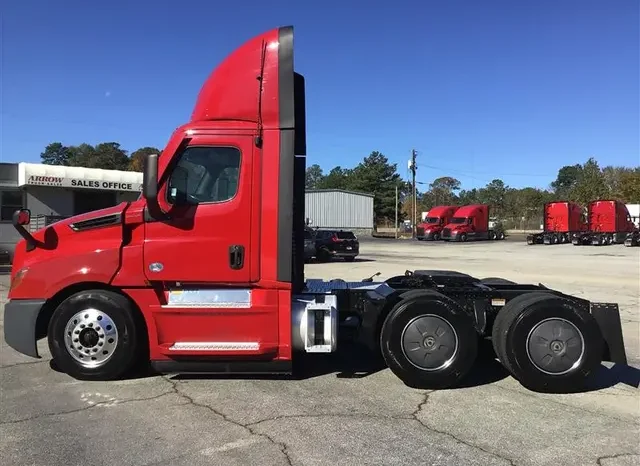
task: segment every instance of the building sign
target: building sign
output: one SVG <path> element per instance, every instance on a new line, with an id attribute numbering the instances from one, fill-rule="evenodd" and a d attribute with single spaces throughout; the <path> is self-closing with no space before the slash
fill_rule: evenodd
<path id="1" fill-rule="evenodd" d="M 27 178 L 26 185 L 49 186 L 54 187 L 79 188 L 117 191 L 135 191 L 140 192 L 142 189 L 142 184 L 140 183 L 100 180 L 93 180 L 72 178 L 68 178 L 57 176 L 32 175 Z"/>

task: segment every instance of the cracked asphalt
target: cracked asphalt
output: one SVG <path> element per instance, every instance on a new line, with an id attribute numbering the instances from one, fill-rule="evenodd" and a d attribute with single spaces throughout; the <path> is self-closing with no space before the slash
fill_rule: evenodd
<path id="1" fill-rule="evenodd" d="M 122 465 L 479 465 L 640 465 L 640 248 L 609 247 L 537 246 L 529 247 L 517 241 L 458 244 L 438 244 L 407 241 L 361 241 L 362 259 L 353 263 L 311 264 L 306 267 L 308 277 L 360 279 L 380 271 L 383 278 L 412 269 L 454 269 L 480 276 L 498 276 L 523 282 L 543 284 L 593 300 L 619 302 L 630 367 L 618 367 L 607 363 L 585 392 L 567 395 L 539 394 L 523 389 L 491 357 L 484 357 L 459 389 L 431 391 L 409 389 L 387 370 L 376 366 L 355 348 L 345 347 L 337 354 L 318 356 L 309 355 L 298 361 L 295 378 L 265 378 L 141 375 L 137 378 L 113 382 L 80 382 L 54 370 L 44 339 L 39 344 L 43 360 L 32 360 L 13 351 L 2 341 L 0 347 L 0 457 L 6 465 L 76 465 L 90 463 Z M 6 300 L 7 276 L 0 276 L 0 299 Z"/>

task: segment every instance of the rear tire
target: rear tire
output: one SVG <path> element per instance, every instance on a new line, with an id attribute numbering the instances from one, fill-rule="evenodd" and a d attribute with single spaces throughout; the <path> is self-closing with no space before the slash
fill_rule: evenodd
<path id="1" fill-rule="evenodd" d="M 381 351 L 384 359 L 391 371 L 409 387 L 424 389 L 439 389 L 454 386 L 468 373 L 477 357 L 478 349 L 478 337 L 471 319 L 456 302 L 438 293 L 433 292 L 402 300 L 394 306 L 382 325 L 380 339 Z"/>
<path id="2" fill-rule="evenodd" d="M 50 350 L 55 362 L 60 369 L 76 379 L 87 380 L 108 380 L 117 379 L 133 367 L 142 351 L 140 347 L 144 339 L 141 334 L 142 328 L 136 321 L 133 307 L 127 298 L 115 292 L 97 289 L 78 292 L 65 299 L 54 312 L 48 328 L 48 341 Z"/>
<path id="3" fill-rule="evenodd" d="M 521 295 L 509 301 L 496 318 L 492 333 L 493 346 L 498 358 L 509 372 L 525 387 L 535 391 L 572 392 L 583 388 L 588 377 L 599 368 L 603 352 L 604 342 L 596 321 L 590 313 L 578 308 L 572 301 L 548 292 L 535 292 Z"/>

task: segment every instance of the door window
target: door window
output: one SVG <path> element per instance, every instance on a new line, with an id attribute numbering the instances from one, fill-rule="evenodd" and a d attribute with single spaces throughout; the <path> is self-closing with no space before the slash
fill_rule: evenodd
<path id="1" fill-rule="evenodd" d="M 234 198 L 237 192 L 241 157 L 240 150 L 234 147 L 198 146 L 192 146 L 185 149 L 179 158 L 169 180 L 167 194 L 167 201 L 172 204 L 185 204 L 218 203 L 228 201 Z"/>

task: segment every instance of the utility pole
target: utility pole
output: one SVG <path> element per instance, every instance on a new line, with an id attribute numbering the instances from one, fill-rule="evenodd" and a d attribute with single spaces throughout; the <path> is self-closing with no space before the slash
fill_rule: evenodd
<path id="1" fill-rule="evenodd" d="M 417 167 L 416 162 L 417 152 L 413 148 L 411 160 L 409 166 L 410 171 L 411 169 L 412 177 L 413 203 L 413 208 L 412 231 L 412 237 L 415 238 L 417 231 L 416 227 L 417 217 L 417 201 L 416 178 L 416 173 Z"/>
<path id="2" fill-rule="evenodd" d="M 395 226 L 394 231 L 395 229 L 395 239 L 399 238 L 398 237 L 398 186 L 396 183 L 395 190 Z"/>

